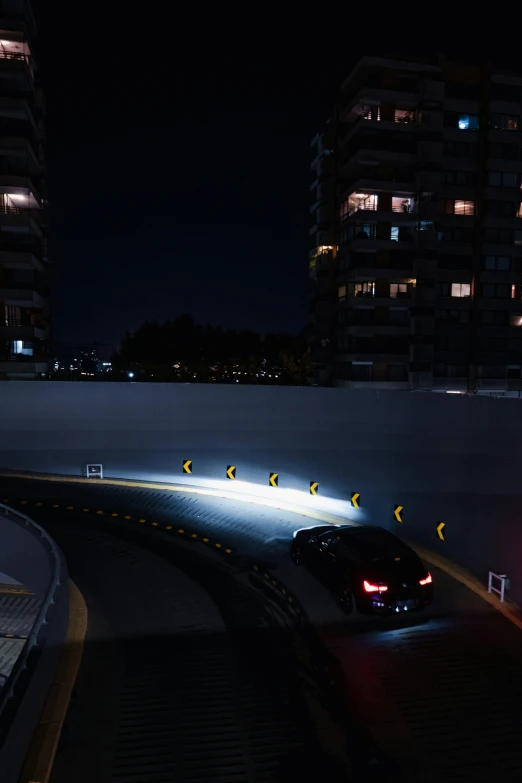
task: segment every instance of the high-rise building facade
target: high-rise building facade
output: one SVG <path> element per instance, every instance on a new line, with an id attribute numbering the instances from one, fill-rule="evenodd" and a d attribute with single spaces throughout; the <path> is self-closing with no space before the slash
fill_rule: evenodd
<path id="1" fill-rule="evenodd" d="M 47 200 L 45 146 L 45 103 L 39 83 L 34 51 L 36 30 L 31 8 L 27 0 L 0 0 L 0 379 L 34 379 L 47 376 L 49 366 L 48 348 L 49 334 L 49 295 L 47 243 Z"/>
<path id="2" fill-rule="evenodd" d="M 522 395 L 522 77 L 440 59 L 434 62 L 403 61 L 366 57 L 359 61 L 342 86 L 341 95 L 331 120 L 312 142 L 312 213 L 310 273 L 310 304 L 315 383 L 356 388 L 417 389 Z"/>

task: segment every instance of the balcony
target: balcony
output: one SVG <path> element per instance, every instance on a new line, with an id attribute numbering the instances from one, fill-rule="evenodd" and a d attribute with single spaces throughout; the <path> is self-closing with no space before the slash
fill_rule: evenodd
<path id="1" fill-rule="evenodd" d="M 365 217 L 364 213 L 371 212 L 378 212 L 374 219 L 386 219 L 390 213 L 409 215 L 415 213 L 415 201 L 413 197 L 409 195 L 392 195 L 380 192 L 374 193 L 358 192 L 356 191 L 351 194 L 341 203 L 340 210 L 340 217 L 341 221 L 345 220 L 358 212 L 362 212 L 361 218 Z"/>
<path id="2" fill-rule="evenodd" d="M 26 172 L 17 174 L 5 173 L 0 167 L 0 210 L 5 206 L 10 206 L 16 209 L 24 208 L 37 209 L 41 208 L 40 200 L 37 194 L 37 190 L 33 182 Z"/>
<path id="3" fill-rule="evenodd" d="M 364 78 L 365 83 L 356 92 L 352 92 L 341 107 L 339 116 L 342 122 L 350 122 L 369 115 L 372 121 L 378 122 L 384 116 L 377 110 L 384 105 L 394 105 L 398 103 L 404 106 L 415 106 L 419 98 L 419 84 L 412 79 L 399 84 L 393 90 L 380 84 L 370 84 L 375 79 L 381 76 L 373 73 Z M 395 114 L 393 110 L 388 119 L 393 122 Z M 347 90 L 348 80 L 344 81 L 342 89 Z"/>
<path id="4" fill-rule="evenodd" d="M 47 325 L 48 324 L 32 325 L 21 323 L 15 325 L 12 321 L 9 325 L 0 326 L 0 340 L 14 340 L 31 341 L 36 339 L 41 340 L 47 340 L 49 337 L 49 329 Z"/>
<path id="5" fill-rule="evenodd" d="M 34 357 L 23 357 L 19 355 L 14 355 L 7 360 L 0 357 L 0 374 L 15 375 L 21 379 L 25 377 L 30 378 L 36 375 L 48 372 L 49 366 L 47 361 L 35 360 Z"/>
<path id="6" fill-rule="evenodd" d="M 32 143 L 23 137 L 19 137 L 0 135 L 0 160 L 1 172 L 4 174 L 18 176 L 39 176 L 44 169 L 44 165 L 40 160 L 38 156 L 38 147 L 35 148 Z"/>
<path id="7" fill-rule="evenodd" d="M 8 205 L 0 203 L 0 227 L 12 228 L 16 230 L 22 228 L 26 227 L 39 236 L 43 238 L 41 230 L 42 216 L 42 210 L 34 208 Z"/>
<path id="8" fill-rule="evenodd" d="M 370 135 L 361 129 L 358 133 L 346 135 L 341 141 L 340 167 L 339 174 L 347 177 L 357 155 L 366 158 L 370 156 L 380 162 L 388 161 L 395 164 L 411 165 L 415 162 L 418 151 L 417 139 L 412 136 L 405 136 L 399 139 L 394 138 L 395 134 L 384 132 L 378 135 Z"/>
<path id="9" fill-rule="evenodd" d="M 35 72 L 34 63 L 27 43 L 20 40 L 14 40 L 15 34 L 9 32 L 10 39 L 2 38 L 0 45 L 0 71 L 3 73 L 27 72 L 31 79 L 34 80 Z"/>
<path id="10" fill-rule="evenodd" d="M 4 302 L 5 304 L 17 306 L 30 309 L 34 308 L 41 309 L 47 305 L 47 300 L 39 293 L 32 288 L 28 289 L 2 288 L 0 291 L 0 302 Z"/>

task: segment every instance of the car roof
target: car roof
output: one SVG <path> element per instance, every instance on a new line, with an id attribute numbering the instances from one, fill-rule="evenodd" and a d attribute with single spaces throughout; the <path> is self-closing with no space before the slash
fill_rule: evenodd
<path id="1" fill-rule="evenodd" d="M 361 559 L 379 559 L 399 556 L 414 555 L 413 550 L 396 536 L 385 529 L 377 526 L 344 526 L 337 530 L 336 536 L 352 554 Z"/>

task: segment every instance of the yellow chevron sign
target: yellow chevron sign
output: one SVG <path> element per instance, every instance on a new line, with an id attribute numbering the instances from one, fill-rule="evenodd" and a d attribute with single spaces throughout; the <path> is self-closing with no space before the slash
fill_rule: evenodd
<path id="1" fill-rule="evenodd" d="M 313 495 L 317 495 L 318 489 L 318 482 L 313 482 L 312 480 L 310 483 L 310 494 Z"/>
<path id="2" fill-rule="evenodd" d="M 394 515 L 397 522 L 402 523 L 403 521 L 402 517 L 403 507 L 400 505 L 395 505 L 394 510 Z"/>
<path id="3" fill-rule="evenodd" d="M 278 485 L 278 474 L 276 473 L 270 473 L 269 476 L 269 482 L 272 487 L 277 487 Z"/>
<path id="4" fill-rule="evenodd" d="M 191 474 L 192 472 L 192 460 L 184 460 L 183 463 L 183 473 L 186 473 Z"/>
<path id="5" fill-rule="evenodd" d="M 226 472 L 227 478 L 232 480 L 236 478 L 236 467 L 231 465 L 229 465 Z"/>
<path id="6" fill-rule="evenodd" d="M 444 541 L 445 539 L 445 535 L 444 531 L 446 524 L 443 522 L 439 522 L 436 529 L 437 535 L 439 539 Z"/>
<path id="7" fill-rule="evenodd" d="M 356 492 L 352 492 L 351 499 L 351 503 L 352 507 L 357 508 L 361 507 L 360 506 L 359 502 L 360 494 L 361 493 Z"/>

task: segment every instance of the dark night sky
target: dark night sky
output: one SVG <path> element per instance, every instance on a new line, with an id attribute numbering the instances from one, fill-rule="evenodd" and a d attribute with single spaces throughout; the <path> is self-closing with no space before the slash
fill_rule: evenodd
<path id="1" fill-rule="evenodd" d="M 133 329 L 146 319 L 162 320 L 188 310 L 199 321 L 261 331 L 300 331 L 307 321 L 307 268 L 309 213 L 309 142 L 328 115 L 342 80 L 362 50 L 344 46 L 345 34 L 341 23 L 326 35 L 331 19 L 301 18 L 302 28 L 272 24 L 272 19 L 206 17 L 203 30 L 197 17 L 177 19 L 175 25 L 162 18 L 161 8 L 173 8 L 172 4 L 152 4 L 155 14 L 133 16 L 127 3 L 88 4 L 75 26 L 70 2 L 33 0 L 39 24 L 41 64 L 48 105 L 49 162 L 51 185 L 52 251 L 55 267 L 54 337 L 65 342 L 117 342 L 127 328 Z M 364 34 L 360 43 L 365 50 L 377 41 L 375 30 L 369 40 Z"/>

